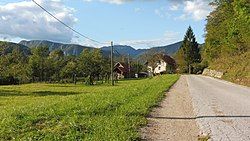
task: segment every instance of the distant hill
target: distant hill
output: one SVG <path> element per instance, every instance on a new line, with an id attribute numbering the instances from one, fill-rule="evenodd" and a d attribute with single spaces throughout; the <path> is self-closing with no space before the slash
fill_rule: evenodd
<path id="1" fill-rule="evenodd" d="M 149 49 L 134 49 L 133 47 L 125 45 L 115 45 L 114 47 L 115 53 L 116 51 L 120 54 L 124 55 L 128 55 L 128 54 L 133 57 L 138 57 L 149 51 L 158 52 L 160 52 L 170 55 L 170 56 L 174 54 L 180 49 L 182 42 L 179 42 L 169 45 L 157 47 L 153 47 Z M 111 47 L 110 46 L 108 47 L 102 47 L 101 49 L 105 51 L 110 51 Z"/>
<path id="2" fill-rule="evenodd" d="M 26 55 L 30 55 L 31 53 L 30 48 L 27 48 L 29 47 L 23 45 L 10 42 L 0 41 L 0 55 L 5 55 L 12 52 L 14 49 L 18 49 Z"/>
<path id="3" fill-rule="evenodd" d="M 92 47 L 88 47 L 74 44 L 65 44 L 48 41 L 42 40 L 36 40 L 28 41 L 22 40 L 24 41 L 19 42 L 19 44 L 27 46 L 31 48 L 35 47 L 44 46 L 48 46 L 50 51 L 52 51 L 58 49 L 62 50 L 63 51 L 65 55 L 78 55 L 85 49 L 93 49 Z"/>
<path id="4" fill-rule="evenodd" d="M 119 56 L 119 54 L 124 55 L 128 55 L 128 54 L 133 57 L 135 57 L 142 53 L 146 51 L 148 49 L 134 49 L 133 47 L 125 45 L 114 45 L 114 53 L 118 54 Z M 102 47 L 101 50 L 110 52 L 111 48 L 110 46 L 106 47 Z"/>
<path id="5" fill-rule="evenodd" d="M 173 55 L 180 49 L 182 42 L 181 40 L 180 42 L 179 42 L 172 44 L 164 46 L 156 47 L 151 48 L 150 50 L 153 50 L 155 52 L 162 52 L 169 55 Z"/>
<path id="6" fill-rule="evenodd" d="M 180 47 L 182 42 L 179 42 L 169 45 L 157 47 L 153 47 L 150 49 L 136 49 L 130 46 L 124 45 L 115 45 L 114 48 L 114 54 L 115 56 L 124 55 L 129 55 L 134 58 L 138 57 L 149 51 L 157 52 L 161 52 L 167 54 L 171 56 L 172 55 L 178 51 Z M 94 49 L 93 47 L 89 47 L 75 44 L 66 44 L 53 42 L 49 41 L 39 40 L 34 40 L 30 41 L 21 41 L 19 44 L 32 48 L 35 47 L 44 46 L 48 46 L 50 51 L 57 50 L 55 49 L 60 49 L 67 55 L 78 55 L 85 49 Z M 100 48 L 104 56 L 109 56 L 111 47 L 110 46 L 106 46 Z"/>

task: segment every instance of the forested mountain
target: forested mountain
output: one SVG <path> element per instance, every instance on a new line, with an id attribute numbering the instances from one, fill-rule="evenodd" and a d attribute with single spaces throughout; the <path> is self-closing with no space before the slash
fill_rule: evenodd
<path id="1" fill-rule="evenodd" d="M 65 55 L 78 55 L 85 49 L 94 49 L 91 47 L 84 46 L 73 44 L 65 44 L 53 42 L 49 41 L 39 40 L 26 41 L 24 40 L 19 43 L 20 44 L 31 48 L 45 46 L 49 47 L 50 52 L 51 51 L 59 49 L 63 51 Z"/>
<path id="2" fill-rule="evenodd" d="M 170 55 L 174 55 L 180 48 L 182 44 L 182 41 L 172 44 L 164 46 L 156 47 L 151 48 L 150 50 L 153 50 L 155 52 L 164 52 L 166 54 Z"/>
<path id="3" fill-rule="evenodd" d="M 19 44 L 8 42 L 0 41 L 0 56 L 3 55 L 5 55 L 9 53 L 13 53 L 11 52 L 16 49 L 16 50 L 20 50 L 22 52 L 26 55 L 32 54 L 31 53 L 30 49 L 26 46 Z"/>
<path id="4" fill-rule="evenodd" d="M 115 53 L 119 52 L 117 53 L 123 55 L 128 55 L 128 53 L 131 57 L 136 58 L 146 53 L 151 52 L 156 52 L 154 53 L 159 52 L 164 53 L 169 55 L 173 55 L 174 54 L 178 51 L 180 47 L 182 42 L 178 42 L 176 43 L 164 46 L 157 47 L 153 47 L 149 49 L 134 49 L 133 47 L 124 45 L 115 45 L 114 47 Z M 110 46 L 108 47 L 102 47 L 101 50 L 106 51 L 110 51 Z"/>
<path id="5" fill-rule="evenodd" d="M 172 55 L 178 51 L 181 45 L 181 42 L 178 42 L 173 44 L 159 47 L 153 47 L 149 49 L 134 49 L 133 47 L 125 45 L 115 45 L 114 48 L 114 52 L 115 56 L 124 55 L 129 55 L 134 58 L 138 57 L 143 54 L 149 51 L 160 52 L 167 53 L 165 54 Z M 78 55 L 85 49 L 95 49 L 92 47 L 88 47 L 80 45 L 72 44 L 67 44 L 57 43 L 49 41 L 37 40 L 33 40 L 31 41 L 21 41 L 19 44 L 32 48 L 35 47 L 44 46 L 48 46 L 50 51 L 56 50 L 59 49 L 63 51 L 65 55 Z M 102 54 L 105 54 L 103 55 L 108 56 L 110 51 L 110 46 L 100 47 Z"/>
<path id="6" fill-rule="evenodd" d="M 124 45 L 115 45 L 114 48 L 114 52 L 122 55 L 127 55 L 129 54 L 130 56 L 135 57 L 144 52 L 145 51 L 147 50 L 145 49 L 139 49 L 137 50 L 130 46 Z M 110 46 L 108 47 L 102 47 L 101 50 L 105 51 L 109 51 L 109 53 L 111 48 Z"/>
<path id="7" fill-rule="evenodd" d="M 159 52 L 164 53 L 170 55 L 172 55 L 176 53 L 179 49 L 182 43 L 183 42 L 178 42 L 176 43 L 164 46 L 157 47 L 153 47 L 149 49 L 134 49 L 133 47 L 124 45 L 116 45 L 114 46 L 115 52 L 117 51 L 119 53 L 123 55 L 128 55 L 128 54 L 133 57 L 135 58 L 140 56 L 148 52 Z M 106 51 L 110 51 L 110 47 L 102 47 L 101 49 Z"/>

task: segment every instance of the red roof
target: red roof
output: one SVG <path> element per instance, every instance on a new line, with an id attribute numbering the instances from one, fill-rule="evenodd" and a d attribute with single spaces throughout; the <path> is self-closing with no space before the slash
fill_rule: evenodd
<path id="1" fill-rule="evenodd" d="M 114 71 L 117 69 L 123 72 L 124 73 L 125 73 L 129 72 L 129 68 L 127 64 L 119 62 L 117 63 L 116 63 L 114 67 Z"/>
<path id="2" fill-rule="evenodd" d="M 162 55 L 162 57 L 161 57 L 167 64 L 171 65 L 176 66 L 176 63 L 174 59 L 170 56 L 166 55 Z"/>

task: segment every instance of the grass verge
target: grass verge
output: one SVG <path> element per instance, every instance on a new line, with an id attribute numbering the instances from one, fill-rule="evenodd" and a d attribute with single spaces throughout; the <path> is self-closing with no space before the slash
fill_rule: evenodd
<path id="1" fill-rule="evenodd" d="M 178 79 L 180 77 L 176 75 L 163 75 L 151 79 L 137 80 L 121 81 L 114 87 L 105 85 L 95 86 L 91 86 L 62 84 L 31 84 L 16 86 L 0 86 L 0 140 L 137 140 L 140 136 L 138 132 L 139 127 L 146 124 L 146 120 L 145 116 L 149 113 L 151 108 L 155 106 L 164 96 L 164 91 L 168 90 Z"/>

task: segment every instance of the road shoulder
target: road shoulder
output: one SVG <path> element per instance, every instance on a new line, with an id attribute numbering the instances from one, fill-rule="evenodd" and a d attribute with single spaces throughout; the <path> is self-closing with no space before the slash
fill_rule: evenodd
<path id="1" fill-rule="evenodd" d="M 159 106 L 152 111 L 148 118 L 148 122 L 147 126 L 141 129 L 141 136 L 143 140 L 177 140 L 194 141 L 198 139 L 199 129 L 197 125 L 194 117 L 195 117 L 193 110 L 192 100 L 189 94 L 188 84 L 187 83 L 186 76 L 181 76 L 174 86 L 166 93 L 166 97 Z"/>

